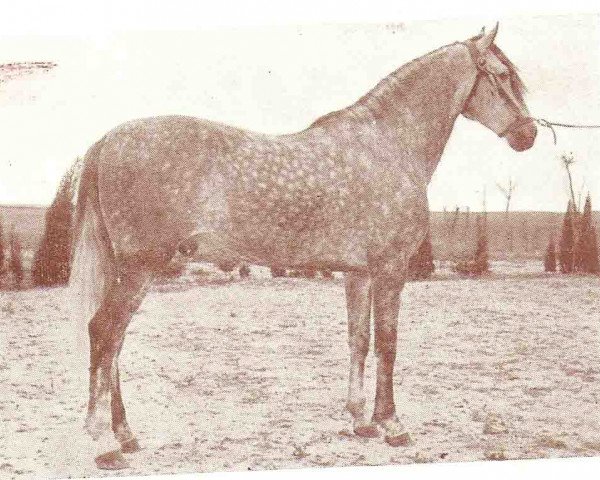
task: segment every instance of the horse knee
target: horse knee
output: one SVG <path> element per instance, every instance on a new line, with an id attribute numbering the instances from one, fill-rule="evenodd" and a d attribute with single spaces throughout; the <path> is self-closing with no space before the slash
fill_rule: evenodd
<path id="1" fill-rule="evenodd" d="M 365 335 L 358 332 L 354 332 L 349 335 L 349 345 L 351 350 L 351 354 L 362 358 L 366 357 L 369 351 L 370 345 L 370 335 Z"/>
<path id="2" fill-rule="evenodd" d="M 385 325 L 376 329 L 376 333 L 375 350 L 378 354 L 391 354 L 396 352 L 397 332 L 397 327 L 389 325 Z"/>

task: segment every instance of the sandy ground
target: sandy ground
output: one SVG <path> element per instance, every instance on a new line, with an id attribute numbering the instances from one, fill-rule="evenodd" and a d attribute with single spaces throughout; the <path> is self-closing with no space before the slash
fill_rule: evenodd
<path id="1" fill-rule="evenodd" d="M 252 278 L 240 281 L 214 281 L 201 276 L 155 286 L 132 321 L 121 359 L 122 382 L 129 420 L 145 449 L 128 457 L 132 467 L 121 473 L 129 475 L 179 472 L 451 461 L 600 455 L 600 355 L 600 279 L 588 277 L 490 278 L 482 280 L 446 279 L 408 284 L 404 291 L 395 384 L 398 410 L 413 437 L 414 446 L 392 449 L 381 439 L 360 439 L 351 434 L 350 417 L 344 410 L 348 356 L 343 288 L 340 281 Z M 74 356 L 65 288 L 0 293 L 0 478 L 115 475 L 95 469 L 83 429 L 84 403 L 77 374 L 68 366 Z M 369 392 L 374 392 L 374 357 L 370 354 L 367 367 Z"/>

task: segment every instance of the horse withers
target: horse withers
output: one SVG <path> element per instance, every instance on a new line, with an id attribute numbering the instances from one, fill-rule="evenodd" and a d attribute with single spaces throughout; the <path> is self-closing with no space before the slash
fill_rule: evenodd
<path id="1" fill-rule="evenodd" d="M 127 466 L 123 453 L 138 450 L 139 444 L 127 422 L 120 390 L 118 360 L 128 323 L 144 297 L 148 285 L 179 249 L 192 245 L 203 259 L 217 264 L 242 261 L 255 264 L 345 271 L 350 361 L 348 407 L 358 436 L 375 437 L 383 433 L 386 443 L 395 446 L 409 444 L 410 436 L 396 415 L 393 387 L 400 294 L 404 284 L 408 262 L 428 229 L 427 187 L 459 114 L 481 123 L 504 139 L 518 152 L 532 147 L 537 132 L 523 100 L 524 87 L 513 65 L 494 43 L 497 27 L 491 31 L 441 48 L 398 68 L 350 107 L 323 116 L 302 132 L 278 136 L 264 135 L 196 118 L 172 116 L 135 120 L 115 128 L 91 147 L 85 157 L 78 196 L 71 282 L 82 326 L 90 343 L 89 399 L 86 428 L 97 444 L 96 463 L 100 468 L 117 469 Z M 374 318 L 374 345 L 377 363 L 374 413 L 368 418 L 363 382 L 365 359 L 369 350 L 371 311 Z"/>

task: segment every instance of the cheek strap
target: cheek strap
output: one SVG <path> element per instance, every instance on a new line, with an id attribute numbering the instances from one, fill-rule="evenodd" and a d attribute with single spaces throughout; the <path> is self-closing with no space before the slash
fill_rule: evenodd
<path id="1" fill-rule="evenodd" d="M 466 46 L 475 65 L 478 71 L 476 82 L 467 99 L 466 103 L 467 105 L 475 90 L 475 86 L 484 73 L 491 83 L 496 89 L 498 93 L 504 95 L 514 108 L 519 112 L 519 103 L 512 93 L 505 88 L 492 72 L 488 70 L 485 61 L 485 56 L 477 48 L 472 39 L 461 43 Z M 536 121 L 528 116 L 518 116 L 515 120 L 504 129 L 499 135 L 499 137 L 504 137 L 511 132 L 518 129 L 524 125 Z"/>

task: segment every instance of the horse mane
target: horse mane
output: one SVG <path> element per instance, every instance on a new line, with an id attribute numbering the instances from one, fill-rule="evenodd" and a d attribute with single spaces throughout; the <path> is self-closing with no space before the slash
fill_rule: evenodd
<path id="1" fill-rule="evenodd" d="M 392 93 L 393 87 L 404 80 L 428 59 L 443 50 L 457 43 L 457 42 L 441 47 L 420 57 L 414 59 L 404 64 L 378 82 L 375 87 L 358 99 L 354 104 L 342 109 L 330 112 L 317 118 L 308 128 L 323 126 L 344 116 L 361 120 L 372 120 L 376 115 L 374 111 L 370 108 L 369 103 L 377 102 L 381 100 L 386 100 L 388 96 Z M 490 50 L 509 71 L 509 76 L 512 88 L 514 93 L 519 100 L 523 102 L 525 94 L 527 90 L 524 83 L 518 73 L 518 68 L 513 64 L 499 47 L 492 43 Z M 473 41 L 480 39 L 481 35 L 469 39 Z"/>
<path id="2" fill-rule="evenodd" d="M 426 60 L 450 46 L 455 44 L 443 46 L 420 57 L 418 57 L 402 65 L 394 71 L 382 79 L 370 90 L 351 105 L 342 109 L 330 112 L 316 119 L 308 128 L 326 125 L 331 121 L 336 120 L 343 116 L 360 120 L 372 120 L 376 115 L 369 103 L 384 101 L 392 94 L 394 87 L 405 80 L 419 68 Z"/>

